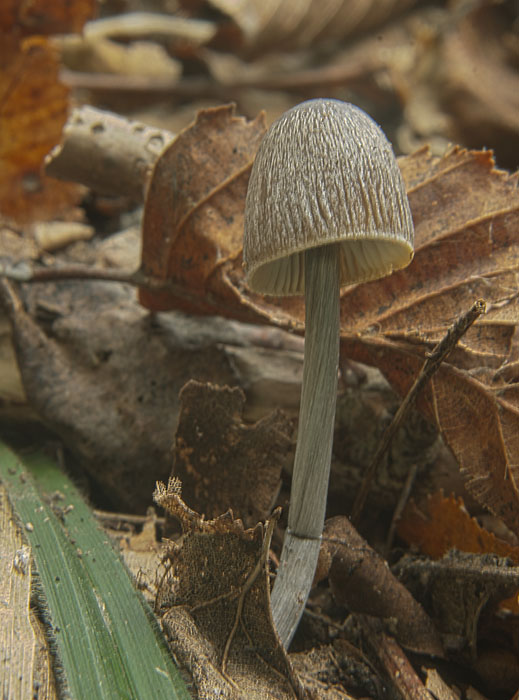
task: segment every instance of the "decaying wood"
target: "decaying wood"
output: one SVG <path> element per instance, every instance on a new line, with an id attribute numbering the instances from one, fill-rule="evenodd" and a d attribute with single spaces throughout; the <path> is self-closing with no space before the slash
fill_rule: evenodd
<path id="1" fill-rule="evenodd" d="M 148 126 L 140 122 L 134 121 L 88 106 L 83 106 L 73 111 L 64 128 L 63 135 L 63 143 L 55 148 L 46 158 L 46 170 L 47 174 L 60 179 L 81 183 L 97 192 L 113 195 L 123 195 L 138 201 L 143 200 L 145 188 L 152 168 L 161 151 L 176 137 L 171 132 Z"/>

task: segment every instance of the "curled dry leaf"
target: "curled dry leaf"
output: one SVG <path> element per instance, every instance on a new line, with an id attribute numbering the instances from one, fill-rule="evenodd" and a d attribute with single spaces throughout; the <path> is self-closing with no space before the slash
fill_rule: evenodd
<path id="1" fill-rule="evenodd" d="M 434 558 L 441 558 L 451 549 L 475 553 L 494 553 L 502 557 L 508 557 L 517 565 L 519 561 L 519 547 L 511 545 L 480 526 L 475 518 L 471 517 L 463 505 L 462 499 L 453 496 L 445 497 L 441 491 L 430 495 L 421 511 L 412 500 L 404 510 L 397 529 L 398 535 L 409 544 L 418 547 L 420 551 Z"/>
<path id="2" fill-rule="evenodd" d="M 269 521 L 265 534 L 261 525 L 249 530 L 244 529 L 241 521 L 233 519 L 231 512 L 207 522 L 184 504 L 180 497 L 179 481 L 170 480 L 167 488 L 159 483 L 155 496 L 155 501 L 181 522 L 185 533 L 181 546 L 171 545 L 166 558 L 167 569 L 157 596 L 157 606 L 162 616 L 162 625 L 174 654 L 189 670 L 197 687 L 198 698 L 213 698 L 218 694 L 231 700 L 262 700 L 267 697 L 282 700 L 293 700 L 300 695 L 300 687 L 281 643 L 274 629 L 270 609 L 269 580 L 267 567 L 268 553 L 274 521 Z"/>
<path id="3" fill-rule="evenodd" d="M 439 160 L 432 158 L 423 150 L 401 161 L 416 228 L 415 259 L 406 271 L 394 275 L 385 283 L 354 288 L 344 295 L 341 308 L 352 310 L 353 329 L 372 331 L 374 337 L 345 338 L 343 348 L 350 356 L 377 365 L 400 393 L 407 392 L 422 362 L 421 354 L 437 340 L 447 318 L 455 319 L 461 309 L 468 309 L 477 297 L 487 301 L 487 314 L 467 334 L 424 392 L 421 407 L 437 424 L 467 479 L 467 488 L 478 500 L 503 518 L 510 529 L 519 533 L 519 407 L 516 376 L 503 379 L 498 370 L 515 356 L 514 340 L 519 314 L 517 286 L 519 263 L 519 193 L 517 176 L 494 170 L 491 155 L 486 152 L 468 152 L 454 149 Z M 365 308 L 372 312 L 366 319 Z"/>
<path id="4" fill-rule="evenodd" d="M 297 47 L 307 47 L 319 41 L 329 41 L 340 40 L 368 30 L 383 23 L 393 16 L 414 4 L 414 0 L 354 0 L 288 0 L 249 0 L 239 3 L 222 0 L 209 0 L 209 4 L 227 15 L 232 21 L 239 34 L 239 42 L 247 53 L 259 53 L 270 49 L 281 50 Z M 229 31 L 227 27 L 222 35 L 228 40 Z"/>
<path id="5" fill-rule="evenodd" d="M 519 316 L 518 272 L 519 268 L 519 177 L 495 169 L 491 153 L 453 148 L 441 158 L 433 157 L 426 148 L 400 160 L 415 224 L 415 258 L 410 266 L 388 278 L 344 289 L 341 299 L 341 354 L 379 368 L 401 395 L 405 394 L 418 374 L 427 354 L 459 316 L 480 297 L 487 302 L 487 315 L 475 324 L 437 373 L 421 397 L 420 409 L 435 422 L 458 461 L 472 495 L 504 520 L 510 529 L 519 534 L 519 393 L 518 348 L 514 341 Z M 244 201 L 250 163 L 263 129 L 258 120 L 249 124 L 232 116 L 231 108 L 227 107 L 202 112 L 195 124 L 180 135 L 156 166 L 146 204 L 142 266 L 164 286 L 170 281 L 170 290 L 157 292 L 141 291 L 141 302 L 150 308 L 181 308 L 198 313 L 211 313 L 258 322 L 270 323 L 303 332 L 304 302 L 299 297 L 271 298 L 253 294 L 245 284 L 241 254 Z"/>
<path id="6" fill-rule="evenodd" d="M 192 323 L 187 330 L 178 317 L 172 330 L 153 319 L 135 303 L 133 291 L 124 286 L 99 283 L 54 284 L 29 288 L 25 301 L 36 312 L 44 310 L 51 331 L 48 336 L 25 309 L 6 280 L 0 280 L 0 301 L 11 323 L 13 343 L 27 399 L 45 424 L 57 434 L 95 484 L 102 488 L 108 506 L 143 512 L 148 507 L 156 478 L 167 478 L 171 470 L 171 445 L 179 410 L 178 393 L 190 378 L 232 385 L 236 380 L 223 350 L 201 342 L 186 346 L 180 335 L 194 334 Z"/>
<path id="7" fill-rule="evenodd" d="M 243 233 L 243 208 L 251 163 L 265 129 L 263 114 L 253 121 L 234 116 L 234 107 L 228 106 L 200 111 L 193 125 L 185 130 L 160 156 L 155 166 L 149 188 L 144 212 L 142 270 L 158 280 L 170 280 L 173 284 L 188 289 L 193 301 L 175 299 L 167 292 L 151 292 L 141 288 L 140 295 L 141 303 L 155 310 L 177 307 L 189 312 L 202 313 L 218 313 L 218 299 L 204 301 L 210 289 L 209 280 L 229 257 L 240 253 Z"/>
<path id="8" fill-rule="evenodd" d="M 191 380 L 180 391 L 180 412 L 175 442 L 173 474 L 181 479 L 184 498 L 191 506 L 209 517 L 213 517 L 229 508 L 250 527 L 268 515 L 273 506 L 281 484 L 281 471 L 291 446 L 289 421 L 278 411 L 252 425 L 245 424 L 241 417 L 246 398 L 241 389 L 205 384 Z"/>
<path id="9" fill-rule="evenodd" d="M 337 603 L 345 606 L 352 612 L 362 613 L 383 619 L 389 626 L 390 630 L 401 644 L 412 651 L 439 656 L 443 655 L 442 643 L 432 622 L 422 607 L 409 592 L 392 574 L 385 560 L 381 558 L 357 532 L 346 516 L 338 516 L 328 520 L 325 524 L 323 539 L 318 566 L 318 574 L 322 579 L 327 574 L 333 595 Z"/>

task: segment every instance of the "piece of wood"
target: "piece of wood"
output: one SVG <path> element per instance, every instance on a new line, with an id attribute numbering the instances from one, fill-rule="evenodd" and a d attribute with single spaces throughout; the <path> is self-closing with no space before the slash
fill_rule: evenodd
<path id="1" fill-rule="evenodd" d="M 98 192 L 109 195 L 123 195 L 138 201 L 142 201 L 150 173 L 157 159 L 166 146 L 170 144 L 175 137 L 171 132 L 153 127 L 88 106 L 84 106 L 74 110 L 64 128 L 62 144 L 54 148 L 46 158 L 45 164 L 46 174 L 59 179 L 78 182 Z"/>

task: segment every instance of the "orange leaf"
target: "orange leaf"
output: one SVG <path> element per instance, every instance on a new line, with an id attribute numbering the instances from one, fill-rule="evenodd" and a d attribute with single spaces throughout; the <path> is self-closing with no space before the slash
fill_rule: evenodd
<path id="1" fill-rule="evenodd" d="M 3 217 L 23 225 L 38 220 L 48 220 L 60 216 L 78 201 L 83 188 L 69 183 L 61 183 L 43 175 L 41 171 L 44 157 L 60 141 L 62 127 L 67 117 L 68 105 L 68 90 L 58 79 L 59 64 L 56 52 L 43 37 L 31 37 L 18 42 L 15 36 L 0 35 L 0 150 L 0 211 Z"/>
<path id="2" fill-rule="evenodd" d="M 474 518 L 470 516 L 464 507 L 463 500 L 452 495 L 448 498 L 440 491 L 428 496 L 424 512 L 420 511 L 413 502 L 407 504 L 397 528 L 398 535 L 409 544 L 418 547 L 420 551 L 436 559 L 441 558 L 452 548 L 471 553 L 492 553 L 512 559 L 515 564 L 519 564 L 519 547 L 514 547 L 480 526 Z"/>
<path id="3" fill-rule="evenodd" d="M 81 31 L 85 22 L 93 16 L 96 5 L 96 0 L 51 0 L 2 0 L 0 7 L 0 33 L 8 33 L 13 31 L 19 35 L 48 35 L 62 33 L 72 33 Z"/>

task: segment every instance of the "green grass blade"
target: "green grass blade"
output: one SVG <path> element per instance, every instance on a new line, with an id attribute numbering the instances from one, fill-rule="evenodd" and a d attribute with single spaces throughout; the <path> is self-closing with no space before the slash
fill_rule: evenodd
<path id="1" fill-rule="evenodd" d="M 25 527 L 45 596 L 59 659 L 63 666 L 68 689 L 72 697 L 85 700 L 111 698 L 187 700 L 190 696 L 170 655 L 159 629 L 142 595 L 136 590 L 122 561 L 104 532 L 100 529 L 80 494 L 67 477 L 48 457 L 40 453 L 21 459 L 0 442 L 0 479 L 4 482 L 15 510 Z M 58 492 L 63 495 L 57 502 L 59 511 L 49 505 L 49 497 Z"/>

